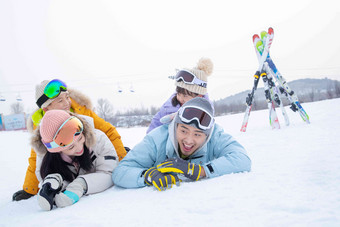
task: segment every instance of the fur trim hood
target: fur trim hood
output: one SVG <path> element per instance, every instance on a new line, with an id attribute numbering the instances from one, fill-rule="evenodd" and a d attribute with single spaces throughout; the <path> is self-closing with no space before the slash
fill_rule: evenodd
<path id="1" fill-rule="evenodd" d="M 71 99 L 75 102 L 81 106 L 85 106 L 88 109 L 92 110 L 93 108 L 92 103 L 89 97 L 82 93 L 74 89 L 68 88 L 67 90 L 69 93 Z M 26 124 L 27 128 L 28 131 L 32 133 L 34 129 L 34 123 L 32 119 L 32 116 L 38 112 L 41 112 L 41 115 L 43 115 L 43 110 L 40 108 L 39 108 L 32 112 L 32 113 L 28 119 Z"/>
<path id="2" fill-rule="evenodd" d="M 71 99 L 73 100 L 81 106 L 85 106 L 88 109 L 92 110 L 93 108 L 92 103 L 89 97 L 82 93 L 74 89 L 68 88 L 68 91 Z"/>
<path id="3" fill-rule="evenodd" d="M 90 123 L 85 120 L 87 118 L 82 118 L 81 115 L 76 114 L 71 112 L 69 112 L 70 116 L 75 116 L 80 119 L 83 124 L 84 129 L 83 130 L 83 134 L 85 137 L 85 146 L 90 149 L 90 148 L 94 146 L 96 142 L 94 130 Z M 40 126 L 38 126 L 36 130 L 34 130 L 30 140 L 31 145 L 37 154 L 38 155 L 42 156 L 46 154 L 48 152 L 45 146 L 42 142 L 40 132 Z"/>

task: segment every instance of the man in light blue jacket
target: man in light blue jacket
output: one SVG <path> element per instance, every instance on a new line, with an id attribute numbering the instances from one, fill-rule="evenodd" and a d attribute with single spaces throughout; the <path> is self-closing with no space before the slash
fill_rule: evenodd
<path id="1" fill-rule="evenodd" d="M 203 98 L 197 97 L 185 103 L 179 110 L 170 124 L 165 124 L 152 131 L 144 137 L 143 141 L 136 145 L 119 164 L 112 175 L 114 184 L 126 188 L 137 188 L 152 185 L 160 191 L 171 187 L 175 184 L 179 185 L 179 179 L 178 174 L 195 181 L 205 177 L 211 178 L 227 174 L 246 171 L 250 171 L 251 167 L 251 162 L 244 148 L 234 139 L 229 135 L 224 132 L 223 128 L 216 124 L 213 117 L 213 109 L 210 102 Z"/>

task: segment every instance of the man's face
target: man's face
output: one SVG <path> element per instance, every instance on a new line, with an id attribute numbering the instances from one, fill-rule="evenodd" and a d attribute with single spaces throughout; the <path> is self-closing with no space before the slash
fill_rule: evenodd
<path id="1" fill-rule="evenodd" d="M 59 96 L 53 100 L 53 102 L 45 108 L 44 109 L 45 112 L 49 110 L 64 110 L 69 111 L 71 107 L 71 100 L 68 92 L 61 92 Z"/>
<path id="2" fill-rule="evenodd" d="M 74 138 L 74 142 L 69 146 L 65 148 L 66 149 L 61 151 L 61 152 L 67 155 L 72 157 L 76 156 L 80 156 L 82 155 L 84 151 L 84 147 L 85 137 L 83 133 L 82 133 Z"/>
<path id="3" fill-rule="evenodd" d="M 198 129 L 195 127 L 184 124 L 178 124 L 176 131 L 176 138 L 179 144 L 180 149 L 182 154 L 186 156 L 189 156 L 195 152 L 205 141 L 207 136 L 206 135 L 202 130 Z"/>

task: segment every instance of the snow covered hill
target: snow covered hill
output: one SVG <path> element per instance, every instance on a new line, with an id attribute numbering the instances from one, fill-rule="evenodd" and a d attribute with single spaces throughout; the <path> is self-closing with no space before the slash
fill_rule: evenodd
<path id="1" fill-rule="evenodd" d="M 226 131 L 234 136 L 247 150 L 252 162 L 252 172 L 233 174 L 211 179 L 205 179 L 198 182 L 186 182 L 165 192 L 159 192 L 150 187 L 138 189 L 122 189 L 115 186 L 102 193 L 85 197 L 72 206 L 47 212 L 40 210 L 35 196 L 27 201 L 11 202 L 12 193 L 22 188 L 30 149 L 28 142 L 29 136 L 27 132 L 0 132 L 0 149 L 2 160 L 0 167 L 0 226 L 50 226 L 198 226 L 340 226 L 340 112 L 340 98 L 318 102 L 302 104 L 310 117 L 311 124 L 304 123 L 298 115 L 287 108 L 291 123 L 288 127 L 283 124 L 283 119 L 279 111 L 281 129 L 272 131 L 269 126 L 267 110 L 251 112 L 247 133 L 239 132 L 244 113 L 220 117 L 216 120 Z M 118 128 L 125 145 L 132 147 L 144 137 L 146 128 Z"/>

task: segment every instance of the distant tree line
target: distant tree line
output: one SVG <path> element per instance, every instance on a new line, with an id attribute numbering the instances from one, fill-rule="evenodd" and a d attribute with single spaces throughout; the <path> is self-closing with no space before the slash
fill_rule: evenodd
<path id="1" fill-rule="evenodd" d="M 106 121 L 110 122 L 113 125 L 117 127 L 124 127 L 143 126 L 147 126 L 149 125 L 151 121 L 153 116 L 158 112 L 159 108 L 155 107 L 145 108 L 146 107 L 138 108 L 133 108 L 128 110 L 124 112 L 118 110 L 114 114 L 114 109 L 112 104 L 106 99 L 102 99 L 102 98 L 98 100 L 98 101 L 96 109 L 96 113 Z"/>
<path id="2" fill-rule="evenodd" d="M 324 100 L 328 99 L 339 98 L 340 96 L 340 82 L 335 80 L 327 80 L 327 89 L 320 89 L 314 88 L 308 89 L 304 89 L 303 92 L 297 93 L 297 96 L 300 102 L 301 103 L 312 102 Z M 225 102 L 214 101 L 215 112 L 215 116 L 219 116 L 229 114 L 233 114 L 237 113 L 244 112 L 246 108 L 246 102 L 245 104 L 246 96 L 244 98 L 244 102 L 237 101 Z M 268 108 L 265 99 L 264 94 L 256 94 L 253 101 L 252 110 L 260 110 Z M 281 95 L 281 100 L 284 106 L 290 105 L 288 99 L 283 95 Z"/>
<path id="3" fill-rule="evenodd" d="M 154 115 L 158 112 L 159 108 L 153 106 L 149 108 L 142 107 L 130 109 L 124 112 L 118 110 L 114 112 L 113 105 L 106 99 L 101 98 L 97 100 L 97 105 L 95 111 L 100 117 L 117 127 L 121 127 L 148 126 L 150 123 Z M 301 103 L 312 102 L 336 98 L 340 98 L 340 82 L 335 80 L 330 80 L 326 78 L 326 88 L 317 88 L 310 86 L 310 88 L 306 88 L 296 93 L 300 102 Z M 242 93 L 242 101 L 240 98 L 229 99 L 229 101 L 214 101 L 215 116 L 219 116 L 244 112 L 246 108 L 245 100 L 246 98 L 246 93 Z M 254 98 L 252 110 L 268 109 L 263 92 L 256 92 Z M 20 102 L 11 103 L 11 113 L 14 114 L 23 113 L 24 109 L 24 105 Z M 283 95 L 280 96 L 284 106 L 290 105 L 288 99 Z"/>
<path id="4" fill-rule="evenodd" d="M 107 121 L 118 127 L 148 126 L 151 121 L 153 116 L 158 112 L 159 108 L 155 107 L 145 108 L 146 107 L 138 108 L 134 108 L 124 112 L 118 110 L 114 115 L 112 105 L 107 99 L 98 99 L 98 106 L 96 112 L 103 118 Z M 315 88 L 305 89 L 297 94 L 300 103 L 319 101 L 323 100 L 336 98 L 340 98 L 340 82 L 335 80 L 327 80 L 327 89 L 319 89 Z M 218 101 L 213 102 L 215 110 L 215 116 L 219 116 L 244 112 L 246 108 L 245 100 L 247 96 L 244 96 L 243 102 L 238 99 L 224 102 Z M 263 91 L 256 93 L 253 103 L 252 110 L 258 110 L 267 109 L 267 103 L 264 96 Z M 281 100 L 284 106 L 290 105 L 289 100 L 283 95 L 281 95 Z"/>

